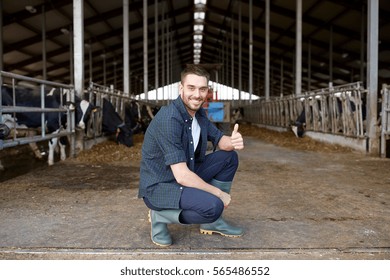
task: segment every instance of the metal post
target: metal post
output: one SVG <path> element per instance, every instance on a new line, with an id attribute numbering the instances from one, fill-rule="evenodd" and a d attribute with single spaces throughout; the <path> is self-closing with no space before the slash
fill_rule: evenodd
<path id="1" fill-rule="evenodd" d="M 92 82 L 93 80 L 93 69 L 92 52 L 92 43 L 90 40 L 89 45 L 89 81 Z"/>
<path id="2" fill-rule="evenodd" d="M 158 53 L 159 53 L 158 48 L 158 30 L 159 32 L 158 23 L 158 0 L 155 0 L 155 81 L 156 99 L 156 103 L 158 100 L 158 94 L 159 78 L 159 74 Z"/>
<path id="3" fill-rule="evenodd" d="M 242 41 L 242 14 L 241 1 L 239 4 L 239 25 L 238 29 L 239 33 L 239 42 L 238 40 L 239 48 L 239 104 L 241 104 L 241 99 L 242 81 Z"/>
<path id="4" fill-rule="evenodd" d="M 148 100 L 148 23 L 148 5 L 147 0 L 143 0 L 143 54 L 144 80 L 143 78 L 144 85 L 144 89 L 145 99 Z"/>
<path id="5" fill-rule="evenodd" d="M 296 54 L 295 65 L 296 65 L 295 69 L 296 73 L 295 78 L 296 81 L 295 86 L 295 93 L 297 96 L 301 95 L 301 83 L 302 77 L 301 79 L 302 67 L 302 41 L 301 43 L 302 37 L 302 0 L 296 0 L 297 7 L 296 16 Z"/>
<path id="6" fill-rule="evenodd" d="M 125 96 L 129 96 L 130 92 L 129 87 L 129 0 L 123 0 L 123 89 Z"/>
<path id="7" fill-rule="evenodd" d="M 250 0 L 249 3 L 249 96 L 250 103 L 252 103 L 253 85 L 253 21 L 253 17 L 252 13 L 253 13 L 252 9 L 253 4 L 252 1 L 254 0 Z"/>
<path id="8" fill-rule="evenodd" d="M 3 1 L 1 0 L 0 3 L 0 71 L 4 71 L 3 66 L 4 68 L 3 61 Z M 1 102 L 1 98 L 0 100 Z M 1 122 L 1 118 L 0 120 Z"/>
<path id="9" fill-rule="evenodd" d="M 46 22 L 45 9 L 45 5 L 42 5 L 42 74 L 43 80 L 47 80 L 47 67 L 46 50 Z"/>
<path id="10" fill-rule="evenodd" d="M 308 66 L 308 91 L 312 90 L 311 89 L 311 42 L 309 39 L 308 46 L 308 63 L 307 68 Z"/>
<path id="11" fill-rule="evenodd" d="M 231 84 L 232 94 L 231 98 L 232 98 L 234 104 L 234 65 L 235 60 L 234 55 L 234 23 L 233 18 L 232 16 L 231 25 Z"/>
<path id="12" fill-rule="evenodd" d="M 41 104 L 41 109 L 44 109 L 45 107 L 45 85 L 43 84 L 40 85 Z M 41 112 L 41 133 L 42 137 L 45 137 L 45 113 L 43 112 Z"/>
<path id="13" fill-rule="evenodd" d="M 281 98 L 283 96 L 284 78 L 284 63 L 283 58 L 281 58 L 281 62 L 280 77 L 280 90 L 281 88 L 280 94 Z"/>
<path id="14" fill-rule="evenodd" d="M 83 99 L 84 95 L 84 35 L 84 26 L 83 19 L 84 21 L 83 5 L 83 0 L 73 0 L 73 18 L 74 48 L 74 77 L 76 94 Z M 70 100 L 73 102 L 75 100 Z"/>
<path id="15" fill-rule="evenodd" d="M 266 23 L 265 46 L 265 96 L 266 100 L 269 100 L 270 96 L 270 0 L 266 0 L 266 20 L 265 25 Z"/>
<path id="16" fill-rule="evenodd" d="M 165 79 L 165 37 L 164 39 L 165 33 L 165 27 L 166 23 L 165 16 L 165 11 L 164 6 L 163 4 L 162 13 L 162 23 L 163 21 L 162 28 L 162 37 L 161 35 L 162 41 L 162 45 L 161 50 L 162 56 L 161 54 L 162 66 L 162 98 L 164 101 L 165 97 L 165 84 L 166 86 Z"/>
<path id="17" fill-rule="evenodd" d="M 73 65 L 74 65 L 73 57 L 74 53 L 73 42 L 73 32 L 71 29 L 68 34 L 69 34 L 69 43 L 70 61 L 70 83 L 73 84 L 74 84 L 74 69 Z"/>
<path id="18" fill-rule="evenodd" d="M 169 24 L 167 20 L 166 31 L 166 83 L 167 87 L 168 103 L 170 102 L 171 95 L 169 83 L 170 81 L 169 68 L 170 64 L 169 55 L 169 47 L 170 49 L 169 38 L 170 35 Z"/>
<path id="19" fill-rule="evenodd" d="M 117 64 L 116 60 L 113 61 L 114 75 L 114 88 L 117 88 L 117 84 L 116 86 L 117 80 L 117 72 L 116 74 L 117 68 Z M 122 97 L 121 100 L 123 100 Z"/>
<path id="20" fill-rule="evenodd" d="M 107 86 L 106 83 L 106 55 L 105 51 L 102 55 L 103 61 L 103 85 L 106 86 Z"/>
<path id="21" fill-rule="evenodd" d="M 333 26 L 331 26 L 330 29 L 330 35 L 329 52 L 329 87 L 332 87 L 333 83 Z"/>
<path id="22" fill-rule="evenodd" d="M 364 78 L 365 62 L 365 45 L 365 21 L 363 20 L 361 20 L 361 35 L 360 42 L 361 40 L 360 53 L 360 81 L 364 82 Z M 366 13 L 364 4 L 362 4 L 362 19 L 364 19 Z"/>
<path id="23" fill-rule="evenodd" d="M 378 78 L 378 30 L 379 5 L 378 0 L 370 0 L 368 3 L 368 30 L 367 51 L 368 49 L 367 58 L 367 86 L 368 90 L 367 107 L 367 127 L 368 143 L 367 148 L 369 153 L 377 155 L 379 154 L 379 139 L 377 135 L 378 126 L 377 123 L 377 116 Z"/>

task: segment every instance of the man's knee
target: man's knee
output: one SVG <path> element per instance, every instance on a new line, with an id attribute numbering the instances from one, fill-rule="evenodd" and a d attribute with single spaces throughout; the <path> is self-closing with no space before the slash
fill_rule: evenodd
<path id="1" fill-rule="evenodd" d="M 209 221 L 207 222 L 211 223 L 217 220 L 222 214 L 224 207 L 224 205 L 221 199 L 217 198 L 219 199 L 215 199 L 208 209 L 204 214 L 204 217 Z"/>
<path id="2" fill-rule="evenodd" d="M 238 165 L 239 160 L 238 157 L 238 153 L 235 151 L 230 151 L 231 157 L 231 163 L 235 165 Z"/>

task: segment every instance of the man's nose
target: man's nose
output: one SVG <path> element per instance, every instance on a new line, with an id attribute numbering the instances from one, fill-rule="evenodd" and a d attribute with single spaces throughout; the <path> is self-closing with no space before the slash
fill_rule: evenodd
<path id="1" fill-rule="evenodd" d="M 194 92 L 194 94 L 197 98 L 198 97 L 201 95 L 200 88 L 196 88 Z"/>

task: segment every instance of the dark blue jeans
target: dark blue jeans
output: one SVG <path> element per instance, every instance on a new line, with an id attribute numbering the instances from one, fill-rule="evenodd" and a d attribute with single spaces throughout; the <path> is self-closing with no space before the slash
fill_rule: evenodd
<path id="1" fill-rule="evenodd" d="M 184 187 L 181 195 L 180 204 L 180 208 L 182 211 L 179 218 L 181 223 L 186 224 L 195 224 L 212 223 L 220 217 L 223 211 L 224 207 L 222 200 L 215 196 L 207 192 L 194 188 L 188 187 Z M 195 173 L 205 181 L 209 182 L 213 179 L 225 182 L 231 182 L 233 179 L 238 167 L 238 154 L 234 151 L 217 151 L 207 155 L 204 162 L 196 164 L 195 169 Z M 147 199 L 144 199 L 147 206 L 154 210 L 164 210 L 152 206 Z"/>

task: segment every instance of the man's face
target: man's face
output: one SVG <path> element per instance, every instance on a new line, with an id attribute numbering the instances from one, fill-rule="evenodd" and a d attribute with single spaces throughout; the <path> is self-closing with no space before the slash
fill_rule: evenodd
<path id="1" fill-rule="evenodd" d="M 185 77 L 184 81 L 180 85 L 180 95 L 188 111 L 191 116 L 195 116 L 196 111 L 200 108 L 206 99 L 208 91 L 208 86 L 206 77 L 199 76 L 192 74 L 190 74 Z"/>

